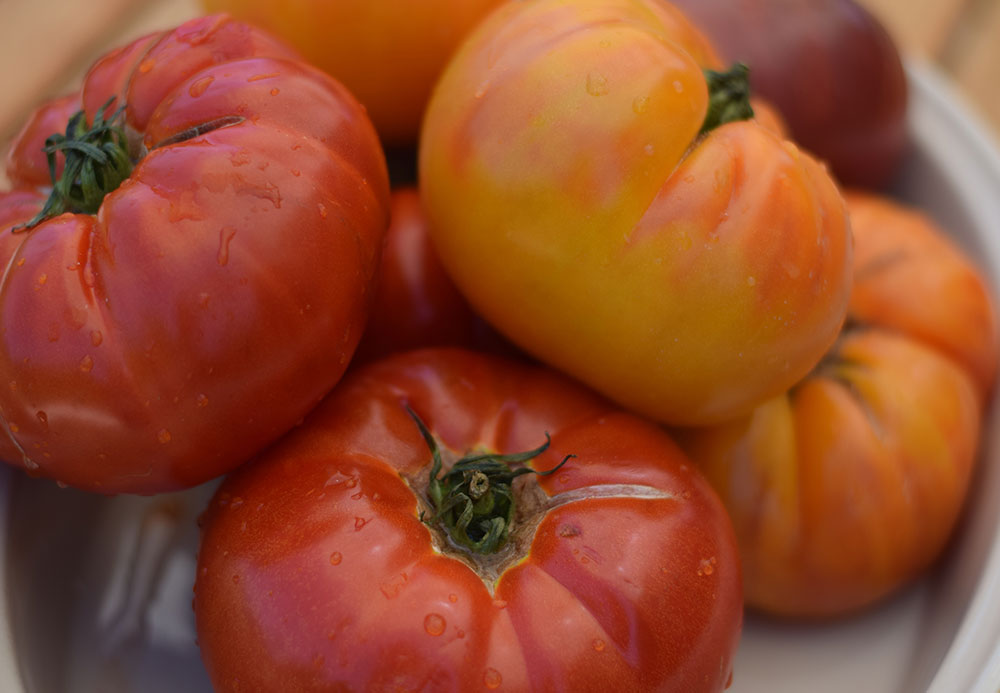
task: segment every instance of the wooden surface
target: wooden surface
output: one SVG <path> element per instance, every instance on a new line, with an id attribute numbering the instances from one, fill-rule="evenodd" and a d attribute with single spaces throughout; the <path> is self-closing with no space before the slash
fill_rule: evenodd
<path id="1" fill-rule="evenodd" d="M 200 12 L 197 0 L 0 0 L 0 139 L 1 146 L 18 130 L 27 113 L 44 98 L 69 91 L 92 61 L 110 47 L 153 30 L 166 28 Z M 951 75 L 970 106 L 991 126 L 996 139 L 1000 140 L 1000 0 L 859 0 L 881 19 L 904 53 L 933 62 Z M 414 0 L 398 0 L 402 6 Z"/>

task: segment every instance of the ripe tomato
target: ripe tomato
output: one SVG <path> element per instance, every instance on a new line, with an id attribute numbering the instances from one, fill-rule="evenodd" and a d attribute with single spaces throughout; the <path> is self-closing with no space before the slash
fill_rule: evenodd
<path id="1" fill-rule="evenodd" d="M 540 0 L 505 5 L 480 24 L 447 67 L 427 111 L 420 147 L 421 192 L 442 263 L 472 306 L 504 335 L 538 358 L 567 372 L 629 408 L 664 422 L 698 424 L 734 417 L 801 379 L 833 342 L 845 314 L 849 292 L 851 244 L 843 200 L 821 165 L 753 120 L 730 122 L 699 135 L 708 113 L 709 93 L 703 68 L 717 65 L 706 42 L 671 5 L 653 0 Z"/>
<path id="2" fill-rule="evenodd" d="M 460 346 L 482 350 L 512 353 L 513 349 L 480 318 L 474 312 L 446 274 L 431 243 L 426 221 L 416 189 L 410 186 L 394 189 L 391 199 L 391 222 L 386 232 L 380 270 L 369 320 L 352 362 L 352 366 L 371 361 L 394 352 L 432 346 Z"/>
<path id="3" fill-rule="evenodd" d="M 210 11 L 224 10 L 281 36 L 297 48 L 313 63 L 338 79 L 364 104 L 382 139 L 388 145 L 408 145 L 416 142 L 422 116 L 434 84 L 449 57 L 466 33 L 501 0 L 423 0 L 401 4 L 396 0 L 289 0 L 279 3 L 268 0 L 202 0 L 202 5 Z"/>
<path id="4" fill-rule="evenodd" d="M 843 185 L 879 188 L 887 186 L 902 161 L 907 145 L 907 80 L 898 49 L 880 22 L 860 3 L 848 0 L 672 0 L 712 39 L 714 46 L 728 59 L 748 64 L 752 91 L 770 100 L 785 117 L 796 142 L 826 162 Z"/>
<path id="5" fill-rule="evenodd" d="M 614 407 L 553 372 L 455 348 L 403 353 L 352 372 L 300 428 L 226 479 L 203 516 L 194 604 L 200 649 L 215 690 L 534 690 L 608 691 L 613 690 L 718 691 L 727 683 L 742 621 L 740 571 L 728 518 L 709 487 L 660 428 Z M 440 524 L 431 497 L 453 498 L 430 477 L 455 481 L 457 490 L 480 496 L 465 534 L 460 529 L 463 503 Z M 488 458 L 479 467 L 496 472 L 485 485 L 472 466 L 460 474 L 460 456 L 522 453 L 514 480 Z M 434 472 L 432 451 L 407 407 L 424 423 L 455 479 Z M 507 539 L 496 553 L 477 553 L 458 542 L 481 547 L 507 531 Z"/>
<path id="6" fill-rule="evenodd" d="M 150 493 L 194 485 L 226 472 L 294 425 L 340 379 L 363 328 L 388 210 L 388 180 L 378 140 L 360 105 L 329 76 L 292 58 L 292 51 L 258 30 L 218 15 L 194 20 L 173 31 L 146 37 L 101 59 L 90 69 L 80 97 L 43 108 L 13 144 L 7 170 L 16 190 L 0 196 L 0 263 L 5 269 L 0 281 L 0 458 L 36 473 L 91 491 Z M 110 97 L 125 106 L 123 127 L 92 134 L 122 169 L 102 167 L 96 154 L 84 162 L 70 149 L 78 174 L 63 178 L 75 201 L 38 224 L 9 231 L 32 219 L 41 206 L 46 157 L 39 149 L 57 121 L 66 130 L 69 111 L 84 104 L 88 123 L 111 118 Z M 102 184 L 99 196 L 87 191 L 89 179 Z"/>
<path id="7" fill-rule="evenodd" d="M 839 615 L 874 603 L 918 575 L 939 556 L 956 522 L 967 491 L 979 438 L 983 395 L 992 380 L 998 355 L 997 318 L 984 282 L 972 264 L 925 216 L 885 199 L 856 194 L 847 197 L 856 239 L 855 281 L 848 324 L 837 345 L 809 377 L 739 421 L 682 434 L 681 444 L 701 466 L 726 504 L 735 526 L 743 559 L 747 605 L 784 616 L 817 618 Z"/>

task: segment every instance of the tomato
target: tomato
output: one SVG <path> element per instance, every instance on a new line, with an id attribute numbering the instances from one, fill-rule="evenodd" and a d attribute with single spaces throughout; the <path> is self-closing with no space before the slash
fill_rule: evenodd
<path id="1" fill-rule="evenodd" d="M 682 434 L 682 446 L 701 466 L 727 506 L 735 525 L 744 566 L 747 605 L 785 617 L 816 618 L 837 616 L 869 606 L 913 580 L 940 555 L 956 523 L 968 489 L 980 435 L 983 397 L 995 374 L 998 355 L 997 319 L 988 289 L 978 271 L 933 222 L 918 212 L 881 197 L 853 194 L 847 197 L 856 239 L 855 280 L 847 329 L 819 367 L 806 379 L 739 421 Z"/>
<path id="2" fill-rule="evenodd" d="M 833 181 L 813 159 L 753 120 L 734 120 L 699 135 L 708 115 L 709 91 L 703 68 L 717 66 L 708 44 L 671 5 L 650 0 L 541 0 L 504 5 L 474 31 L 445 71 L 428 108 L 420 145 L 421 192 L 441 261 L 470 304 L 506 337 L 544 362 L 565 371 L 628 408 L 665 423 L 703 424 L 739 415 L 803 377 L 832 343 L 846 313 L 850 279 L 851 240 L 843 201 Z"/>
<path id="3" fill-rule="evenodd" d="M 624 690 L 719 691 L 728 681 L 742 620 L 739 565 L 728 518 L 708 486 L 661 428 L 619 410 L 555 372 L 455 348 L 401 353 L 351 373 L 301 427 L 226 479 L 203 516 L 194 604 L 199 645 L 215 690 L 558 690 L 591 691 Z M 464 533 L 459 504 L 439 522 L 437 511 L 458 493 L 477 494 L 479 498 Z M 506 533 L 506 541 L 495 553 L 477 553 L 466 545 L 482 548 Z M 430 444 L 439 448 L 444 467 L 436 471 Z M 478 469 L 459 457 L 483 454 Z M 522 453 L 515 461 L 499 465 L 496 456 Z"/>
<path id="4" fill-rule="evenodd" d="M 907 79 L 897 46 L 880 22 L 862 4 L 848 0 L 673 0 L 711 39 L 725 58 L 749 65 L 752 91 L 770 100 L 784 116 L 797 143 L 826 161 L 843 185 L 886 188 L 902 162 L 907 146 Z"/>
<path id="5" fill-rule="evenodd" d="M 399 351 L 432 346 L 457 346 L 513 354 L 513 349 L 474 312 L 446 274 L 431 243 L 426 221 L 416 189 L 408 186 L 394 189 L 391 199 L 391 222 L 386 232 L 380 270 L 369 320 L 352 362 L 352 366 Z"/>
<path id="6" fill-rule="evenodd" d="M 43 108 L 12 145 L 7 171 L 15 189 L 0 196 L 0 264 L 6 269 L 0 279 L 0 458 L 71 486 L 106 493 L 151 493 L 191 486 L 225 473 L 297 423 L 342 376 L 365 322 L 388 211 L 388 182 L 382 150 L 361 106 L 329 76 L 295 59 L 292 50 L 260 31 L 220 15 L 193 20 L 172 31 L 146 37 L 99 60 L 89 71 L 80 96 Z M 45 154 L 38 149 L 56 121 L 66 130 L 69 111 L 84 105 L 87 123 L 116 122 L 94 141 L 111 152 L 112 169 L 72 154 L 79 174 L 61 179 L 74 201 L 39 223 L 25 226 L 43 205 L 39 172 L 48 170 Z M 88 198 L 87 175 L 110 188 L 122 177 L 121 187 Z M 121 128 L 110 113 L 125 105 Z M 74 118 L 73 133 L 86 127 Z"/>
<path id="7" fill-rule="evenodd" d="M 293 44 L 313 63 L 338 79 L 363 103 L 386 145 L 410 145 L 416 142 L 422 116 L 434 84 L 449 57 L 466 33 L 501 0 L 428 0 L 402 5 L 396 0 L 293 0 L 279 4 L 268 0 L 202 0 L 201 4 L 210 11 L 224 10 L 275 33 Z"/>

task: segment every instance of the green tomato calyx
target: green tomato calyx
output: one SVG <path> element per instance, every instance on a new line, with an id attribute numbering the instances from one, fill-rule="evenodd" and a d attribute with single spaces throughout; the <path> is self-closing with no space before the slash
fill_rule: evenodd
<path id="1" fill-rule="evenodd" d="M 529 451 L 504 455 L 490 452 L 470 453 L 455 462 L 450 469 L 442 473 L 443 462 L 438 443 L 415 412 L 407 407 L 430 450 L 432 459 L 427 496 L 434 515 L 426 519 L 423 512 L 420 519 L 429 525 L 436 525 L 442 529 L 454 544 L 476 554 L 493 554 L 504 546 L 510 533 L 516 507 L 513 483 L 515 478 L 527 474 L 546 476 L 557 472 L 573 455 L 568 455 L 552 469 L 542 472 L 523 466 L 511 469 L 511 465 L 523 465 L 544 452 L 550 445 L 549 434 L 541 446 Z"/>
<path id="2" fill-rule="evenodd" d="M 28 222 L 14 229 L 14 231 L 28 230 L 47 219 L 67 212 L 93 214 L 98 211 L 106 195 L 119 187 L 130 175 L 134 165 L 129 155 L 128 143 L 123 124 L 125 106 L 120 107 L 105 119 L 105 115 L 115 101 L 113 96 L 99 111 L 91 125 L 87 125 L 85 111 L 79 110 L 68 121 L 65 133 L 55 133 L 47 138 L 43 150 L 46 154 L 52 186 L 52 190 L 41 211 Z M 56 175 L 56 154 L 63 152 L 65 163 L 61 178 Z"/>
<path id="3" fill-rule="evenodd" d="M 749 69 L 744 63 L 736 63 L 727 71 L 704 70 L 709 92 L 709 106 L 699 134 L 704 134 L 726 123 L 753 118 L 754 113 L 750 103 Z"/>

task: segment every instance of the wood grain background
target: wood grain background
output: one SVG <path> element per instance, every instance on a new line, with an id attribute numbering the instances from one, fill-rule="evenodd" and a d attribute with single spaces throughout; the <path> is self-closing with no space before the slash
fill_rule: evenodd
<path id="1" fill-rule="evenodd" d="M 71 90 L 94 59 L 109 48 L 150 31 L 167 28 L 201 11 L 196 0 L 0 0 L 0 147 L 16 132 L 28 112 L 43 99 Z M 858 0 L 880 18 L 904 53 L 936 64 L 954 79 L 971 109 L 990 125 L 996 139 L 1000 141 L 1000 0 Z"/>

